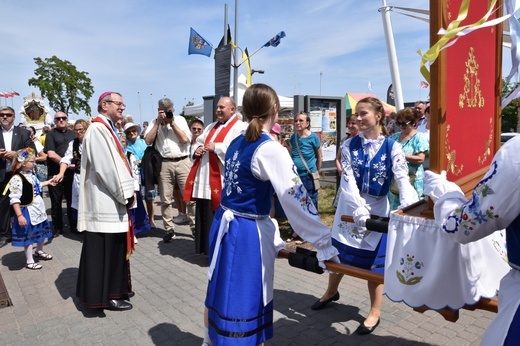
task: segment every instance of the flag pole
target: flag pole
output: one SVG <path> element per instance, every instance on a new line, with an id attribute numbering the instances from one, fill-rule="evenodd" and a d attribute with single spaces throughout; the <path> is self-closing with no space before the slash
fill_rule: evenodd
<path id="1" fill-rule="evenodd" d="M 398 111 L 404 108 L 404 104 L 399 70 L 393 34 L 390 15 L 391 7 L 386 5 L 386 0 L 382 0 L 383 6 L 379 10 L 382 15 L 387 51 L 390 67 L 391 76 L 392 82 L 394 89 L 395 101 L 396 110 Z"/>
<path id="2" fill-rule="evenodd" d="M 238 52 L 236 48 L 233 50 L 234 54 L 234 71 L 233 92 L 233 98 L 237 107 L 239 106 L 238 101 L 238 69 L 239 67 L 243 62 L 239 65 L 235 64 L 238 59 Z M 237 48 L 239 44 L 238 41 L 238 0 L 235 0 L 235 39 L 234 44 Z"/>
<path id="3" fill-rule="evenodd" d="M 153 101 L 152 93 L 150 93 L 151 104 L 152 112 L 152 118 L 150 119 L 154 119 L 155 118 L 154 114 L 155 114 L 154 110 Z"/>

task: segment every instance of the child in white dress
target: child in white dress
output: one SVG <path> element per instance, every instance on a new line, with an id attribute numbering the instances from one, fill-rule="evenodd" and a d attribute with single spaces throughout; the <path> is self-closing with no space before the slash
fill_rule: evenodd
<path id="1" fill-rule="evenodd" d="M 35 166 L 35 151 L 31 148 L 26 148 L 18 151 L 12 163 L 12 169 L 14 173 L 9 183 L 9 193 L 10 203 L 15 214 L 12 230 L 12 245 L 17 246 L 24 247 L 26 258 L 26 268 L 33 270 L 41 269 L 42 265 L 35 262 L 35 258 L 43 260 L 51 260 L 52 256 L 43 251 L 43 243 L 46 238 L 52 238 L 52 231 L 46 214 L 44 202 L 41 196 L 43 186 L 50 185 L 56 185 L 50 180 L 40 183 L 33 171 Z M 33 256 L 33 244 L 36 244 L 36 251 Z"/>

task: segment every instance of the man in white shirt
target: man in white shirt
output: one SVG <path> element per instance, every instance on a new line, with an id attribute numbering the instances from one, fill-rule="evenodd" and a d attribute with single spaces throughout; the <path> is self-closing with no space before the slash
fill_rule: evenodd
<path id="1" fill-rule="evenodd" d="M 158 116 L 146 130 L 144 138 L 148 145 L 153 145 L 159 153 L 161 157 L 161 170 L 159 178 L 158 185 L 161 202 L 161 212 L 166 233 L 162 240 L 167 244 L 175 237 L 173 217 L 174 188 L 176 184 L 180 187 L 181 196 L 184 192 L 184 188 L 188 174 L 192 165 L 189 155 L 189 150 L 191 138 L 191 132 L 184 117 L 174 115 L 174 106 L 172 101 L 168 98 L 163 98 L 158 101 Z M 181 201 L 175 201 L 180 214 L 186 214 L 186 204 Z M 190 226 L 193 225 L 193 220 L 189 219 Z"/>

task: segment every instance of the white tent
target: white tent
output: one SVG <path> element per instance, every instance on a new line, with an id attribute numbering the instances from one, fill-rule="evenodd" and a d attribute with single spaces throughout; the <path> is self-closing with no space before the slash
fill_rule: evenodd
<path id="1" fill-rule="evenodd" d="M 204 104 L 203 103 L 190 106 L 186 106 L 184 109 L 184 116 L 194 116 L 201 117 L 204 113 Z M 247 87 L 245 83 L 247 78 L 243 75 L 240 75 L 238 79 L 238 98 L 237 107 L 241 107 L 242 103 L 243 96 Z M 291 97 L 279 96 L 280 104 L 280 112 L 285 111 L 291 111 L 293 108 L 293 98 Z M 233 97 L 233 86 L 231 86 L 230 91 L 230 96 Z"/>

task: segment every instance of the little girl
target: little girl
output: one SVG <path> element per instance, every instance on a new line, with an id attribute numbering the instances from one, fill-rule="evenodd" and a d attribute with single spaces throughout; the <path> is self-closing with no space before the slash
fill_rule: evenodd
<path id="1" fill-rule="evenodd" d="M 18 151 L 12 162 L 12 169 L 14 173 L 9 183 L 9 188 L 10 192 L 9 196 L 11 205 L 15 215 L 12 230 L 12 246 L 23 246 L 25 251 L 27 268 L 33 270 L 41 269 L 42 265 L 35 263 L 34 258 L 44 260 L 51 260 L 52 256 L 43 251 L 43 243 L 46 238 L 52 238 L 52 231 L 46 214 L 44 202 L 41 196 L 43 186 L 56 184 L 50 180 L 41 183 L 33 173 L 35 165 L 35 151 L 31 148 L 27 148 Z M 33 244 L 36 243 L 36 251 L 33 257 Z"/>

